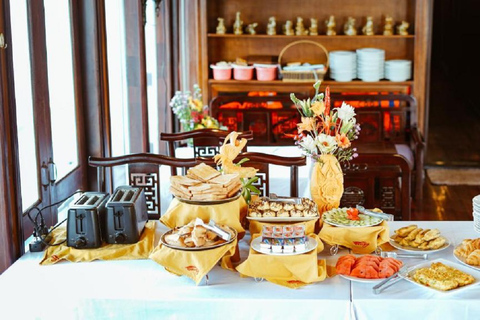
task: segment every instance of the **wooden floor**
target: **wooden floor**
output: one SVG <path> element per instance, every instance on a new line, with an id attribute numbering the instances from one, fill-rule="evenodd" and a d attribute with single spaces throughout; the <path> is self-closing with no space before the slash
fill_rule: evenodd
<path id="1" fill-rule="evenodd" d="M 435 166 L 454 167 L 480 167 L 480 109 L 472 99 L 465 95 L 459 94 L 452 83 L 452 79 L 448 79 L 438 72 L 439 68 L 433 67 L 431 78 L 431 86 L 427 148 L 425 163 L 426 168 Z M 478 186 L 440 186 L 432 185 L 426 176 L 424 187 L 424 200 L 412 204 L 412 220 L 472 220 L 472 198 L 480 193 L 480 180 Z"/>
<path id="2" fill-rule="evenodd" d="M 427 177 L 424 187 L 424 198 L 422 201 L 412 202 L 412 220 L 422 221 L 425 220 L 441 220 L 456 221 L 473 220 L 472 214 L 473 210 L 472 205 L 472 198 L 475 196 L 480 194 L 480 186 L 440 186 L 432 185 Z"/>

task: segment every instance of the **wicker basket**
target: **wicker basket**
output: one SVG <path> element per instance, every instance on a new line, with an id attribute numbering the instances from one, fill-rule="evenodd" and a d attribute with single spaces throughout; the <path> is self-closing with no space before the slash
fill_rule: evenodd
<path id="1" fill-rule="evenodd" d="M 310 70 L 300 71 L 281 70 L 280 72 L 282 76 L 283 81 L 288 82 L 315 82 L 318 80 L 323 80 L 324 76 L 327 72 L 329 64 L 329 57 L 327 49 L 322 45 L 316 42 L 309 40 L 298 40 L 300 41 L 295 41 L 289 44 L 283 48 L 279 55 L 278 60 L 279 65 L 282 66 L 282 57 L 287 50 L 293 46 L 300 44 L 311 44 L 316 46 L 324 52 L 326 59 L 323 69 Z"/>

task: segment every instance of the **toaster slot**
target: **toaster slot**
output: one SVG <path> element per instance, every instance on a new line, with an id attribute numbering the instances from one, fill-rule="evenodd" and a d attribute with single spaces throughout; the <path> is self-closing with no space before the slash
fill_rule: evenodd
<path id="1" fill-rule="evenodd" d="M 123 200 L 125 202 L 131 202 L 132 199 L 134 194 L 134 191 L 130 190 L 126 192 L 124 197 Z"/>
<path id="2" fill-rule="evenodd" d="M 124 229 L 123 216 L 123 210 L 116 210 L 114 214 L 114 229 L 117 230 L 122 230 Z"/>
<path id="3" fill-rule="evenodd" d="M 79 234 L 83 234 L 85 233 L 84 229 L 83 220 L 85 217 L 83 213 L 76 213 L 75 215 L 76 233 Z"/>
<path id="4" fill-rule="evenodd" d="M 123 197 L 124 193 L 122 190 L 118 190 L 115 194 L 113 200 L 111 201 L 116 202 L 117 202 L 121 201 L 122 197 Z"/>
<path id="5" fill-rule="evenodd" d="M 99 199 L 100 198 L 96 196 L 92 196 L 87 202 L 86 204 L 89 205 L 95 205 L 96 203 Z"/>

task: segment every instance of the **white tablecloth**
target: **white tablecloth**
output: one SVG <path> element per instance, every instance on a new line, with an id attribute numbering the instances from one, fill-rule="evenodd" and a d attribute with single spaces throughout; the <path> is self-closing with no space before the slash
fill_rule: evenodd
<path id="1" fill-rule="evenodd" d="M 474 286 L 457 293 L 447 293 L 435 292 L 431 289 L 419 287 L 405 280 L 401 280 L 378 295 L 373 294 L 372 289 L 373 285 L 356 282 L 352 283 L 352 300 L 355 319 L 377 319 L 384 315 L 389 315 L 385 318 L 390 320 L 423 319 L 480 319 L 480 285 Z M 430 255 L 429 260 L 441 258 L 457 262 L 453 254 L 453 249 L 467 238 L 479 238 L 480 234 L 475 232 L 473 228 L 473 222 L 442 222 L 436 221 L 420 222 L 405 221 L 391 223 L 391 232 L 401 227 L 414 223 L 421 228 L 437 228 L 450 240 L 451 245 L 444 250 Z M 423 260 L 411 259 L 402 259 L 407 266 L 416 264 Z"/>
<path id="2" fill-rule="evenodd" d="M 42 253 L 27 253 L 0 276 L 0 319 L 208 319 L 383 319 L 478 319 L 480 314 L 480 285 L 472 287 L 463 292 L 447 294 L 435 293 L 403 280 L 378 295 L 372 293 L 373 284 L 352 283 L 338 276 L 298 289 L 290 289 L 264 281 L 258 282 L 250 278 L 241 278 L 238 274 L 216 266 L 209 274 L 209 284 L 197 286 L 189 278 L 172 275 L 152 260 L 120 261 L 97 261 L 89 263 L 76 263 L 62 262 L 52 266 L 39 266 Z M 479 237 L 471 222 L 416 222 L 420 227 L 439 228 L 442 233 L 452 241 L 452 247 L 432 255 L 430 259 L 443 258 L 454 261 L 453 248 L 464 239 Z M 248 236 L 240 241 L 242 260 L 248 256 Z M 338 257 L 328 255 L 328 247 L 318 258 L 327 258 L 327 264 L 334 265 Z M 392 231 L 411 222 L 390 222 Z M 157 236 L 166 229 L 158 223 Z M 404 260 L 407 265 L 415 260 Z"/>
<path id="3" fill-rule="evenodd" d="M 166 271 L 162 266 L 151 260 L 115 261 L 96 261 L 88 263 L 75 263 L 63 262 L 50 266 L 39 266 L 42 253 L 27 253 L 0 276 L 0 319 L 159 319 L 283 319 L 287 315 L 301 319 L 348 319 L 350 315 L 350 283 L 336 277 L 295 290 L 287 288 L 264 281 L 257 282 L 252 278 L 241 278 L 239 274 L 217 266 L 210 272 L 208 286 L 204 281 L 197 287 L 190 278 L 176 276 Z M 249 249 L 247 236 L 239 242 L 242 260 L 246 259 Z M 157 241 L 161 233 L 168 229 L 157 222 Z M 323 252 L 319 257 L 325 256 L 332 265 L 336 259 Z"/>

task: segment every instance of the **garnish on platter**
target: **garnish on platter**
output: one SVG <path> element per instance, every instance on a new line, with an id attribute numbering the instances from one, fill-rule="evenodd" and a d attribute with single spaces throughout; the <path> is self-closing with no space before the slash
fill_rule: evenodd
<path id="1" fill-rule="evenodd" d="M 359 213 L 358 209 L 354 208 L 350 208 L 348 209 L 347 210 L 347 218 L 351 220 L 359 221 L 360 220 Z"/>
<path id="2" fill-rule="evenodd" d="M 335 208 L 323 213 L 322 217 L 323 221 L 331 225 L 341 227 L 363 227 L 374 226 L 382 223 L 383 219 L 359 213 L 357 208 L 343 208 Z"/>

